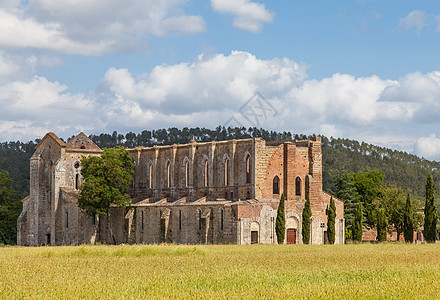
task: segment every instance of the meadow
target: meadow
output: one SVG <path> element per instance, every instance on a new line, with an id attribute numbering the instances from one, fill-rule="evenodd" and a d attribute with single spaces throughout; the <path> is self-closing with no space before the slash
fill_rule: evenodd
<path id="1" fill-rule="evenodd" d="M 411 245 L 392 243 L 381 244 L 339 245 L 253 245 L 245 246 L 223 245 L 139 245 L 93 246 L 31 247 L 0 247 L 0 299 L 30 298 L 99 299 L 123 298 L 190 299 L 222 298 L 227 299 L 276 299 L 285 298 L 330 299 L 371 299 L 396 298 L 401 299 L 438 298 L 440 294 L 440 244 L 427 244 Z"/>

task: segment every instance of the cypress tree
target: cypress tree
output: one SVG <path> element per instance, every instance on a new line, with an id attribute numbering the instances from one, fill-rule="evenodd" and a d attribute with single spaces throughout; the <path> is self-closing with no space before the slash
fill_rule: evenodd
<path id="1" fill-rule="evenodd" d="M 404 229 L 403 227 L 404 232 L 404 236 L 405 242 L 412 243 L 413 241 L 413 230 L 414 232 L 413 223 L 411 202 L 411 199 L 409 192 L 408 194 L 404 212 Z"/>
<path id="2" fill-rule="evenodd" d="M 278 244 L 280 244 L 284 243 L 285 231 L 285 220 L 284 203 L 285 199 L 283 194 L 282 193 L 281 197 L 277 212 L 276 225 L 275 223 L 277 239 Z"/>
<path id="3" fill-rule="evenodd" d="M 385 214 L 383 209 L 379 209 L 377 213 L 377 226 L 376 224 L 377 232 L 377 239 L 379 242 L 383 242 L 386 241 L 386 236 L 387 222 Z"/>
<path id="4" fill-rule="evenodd" d="M 302 214 L 302 235 L 303 243 L 305 244 L 309 244 L 310 238 L 310 222 L 311 214 L 310 201 L 308 197 L 306 199 L 304 208 Z"/>
<path id="5" fill-rule="evenodd" d="M 359 202 L 357 208 L 352 228 L 353 232 L 353 241 L 358 242 L 362 242 L 363 223 L 363 219 L 362 204 L 363 203 Z"/>
<path id="6" fill-rule="evenodd" d="M 427 179 L 426 188 L 426 199 L 424 212 L 425 216 L 424 223 L 424 237 L 427 242 L 431 243 L 435 242 L 436 236 L 437 214 L 436 209 L 434 203 L 434 185 L 431 173 L 429 174 Z"/>
<path id="7" fill-rule="evenodd" d="M 327 233 L 328 241 L 330 244 L 334 244 L 335 242 L 335 224 L 336 210 L 335 203 L 332 197 L 330 199 L 330 205 L 331 206 L 327 207 L 326 212 L 328 217 L 327 224 Z"/>

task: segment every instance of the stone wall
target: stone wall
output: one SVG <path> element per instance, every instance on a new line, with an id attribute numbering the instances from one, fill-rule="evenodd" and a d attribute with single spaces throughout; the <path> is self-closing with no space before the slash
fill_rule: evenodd
<path id="1" fill-rule="evenodd" d="M 77 208 L 78 187 L 81 182 L 81 160 L 83 156 L 99 155 L 103 152 L 81 132 L 66 144 L 50 132 L 41 141 L 31 159 L 31 189 L 29 198 L 24 200 L 24 209 L 18 221 L 19 243 L 25 245 L 59 245 L 101 242 L 110 243 L 154 243 L 169 242 L 186 244 L 209 243 L 221 244 L 226 243 L 248 244 L 253 242 L 264 243 L 276 243 L 274 226 L 280 195 L 285 194 L 286 235 L 294 233 L 294 243 L 302 243 L 301 215 L 306 197 L 310 197 L 312 213 L 311 238 L 313 244 L 325 243 L 326 218 L 325 211 L 331 196 L 322 191 L 322 159 L 320 138 L 304 141 L 289 141 L 269 143 L 259 138 L 205 143 L 192 142 L 184 145 L 141 147 L 128 150 L 134 161 L 135 173 L 129 191 L 134 208 L 111 208 L 108 216 L 87 216 Z M 336 243 L 344 243 L 343 203 L 335 198 L 337 211 L 336 234 Z M 274 177 L 278 177 L 278 191 L 274 191 Z"/>
<path id="2" fill-rule="evenodd" d="M 169 242 L 181 244 L 227 244 L 236 243 L 236 229 L 235 215 L 230 201 L 204 201 L 204 200 L 188 203 L 184 199 L 171 203 L 162 202 L 145 204 L 141 203 L 135 205 L 135 239 L 136 243 L 158 243 Z"/>
<path id="3" fill-rule="evenodd" d="M 254 196 L 253 179 L 255 175 L 251 174 L 250 182 L 246 182 L 246 158 L 250 156 L 250 162 L 254 164 L 254 142 L 252 138 L 243 140 L 202 143 L 193 142 L 185 145 L 179 145 L 147 147 L 140 147 L 129 150 L 135 162 L 135 174 L 132 186 L 130 188 L 130 195 L 138 201 L 148 198 L 152 201 L 157 201 L 167 197 L 171 202 L 186 196 L 190 202 L 206 196 L 210 201 L 219 198 L 234 200 L 250 198 Z M 227 182 L 225 182 L 225 162 L 228 162 Z M 254 170 L 252 165 L 250 171 Z M 185 164 L 188 163 L 188 170 Z M 207 176 L 207 182 L 204 181 Z"/>

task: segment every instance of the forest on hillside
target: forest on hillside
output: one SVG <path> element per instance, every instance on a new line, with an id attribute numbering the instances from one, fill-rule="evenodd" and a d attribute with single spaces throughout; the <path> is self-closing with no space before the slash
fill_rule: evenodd
<path id="1" fill-rule="evenodd" d="M 428 174 L 431 174 L 436 184 L 435 193 L 439 196 L 440 180 L 439 162 L 431 161 L 407 153 L 352 140 L 322 137 L 323 168 L 323 189 L 341 199 L 345 202 L 346 236 L 350 237 L 355 212 L 360 202 L 364 207 L 364 218 L 368 226 L 373 227 L 378 226 L 378 212 L 385 212 L 388 224 L 398 231 L 402 230 L 402 220 L 405 198 L 408 193 L 412 195 L 414 222 L 415 226 L 421 225 L 418 213 L 424 204 L 425 185 Z M 294 139 L 298 140 L 309 139 L 310 136 L 288 132 L 279 132 L 256 128 L 226 128 L 220 126 L 213 130 L 204 128 L 173 128 L 153 130 L 145 130 L 140 133 L 131 132 L 122 134 L 115 131 L 111 134 L 90 135 L 89 137 L 101 148 L 120 146 L 128 147 L 179 144 L 187 143 L 191 140 L 202 142 L 259 137 L 269 141 L 276 141 Z M 21 199 L 29 194 L 29 161 L 39 140 L 28 142 L 4 142 L 0 144 L 0 244 L 14 244 L 16 240 L 16 221 L 21 211 Z M 440 212 L 440 203 L 437 195 L 436 206 Z"/>
<path id="2" fill-rule="evenodd" d="M 384 183 L 394 185 L 405 190 L 410 190 L 414 198 L 423 198 L 427 174 L 432 173 L 434 182 L 440 182 L 440 162 L 426 160 L 415 155 L 353 140 L 329 138 L 322 136 L 323 168 L 323 184 L 326 191 L 335 194 L 337 178 L 343 173 L 377 170 L 382 171 L 385 175 Z M 260 137 L 268 141 L 275 141 L 293 139 L 301 140 L 310 138 L 310 136 L 288 132 L 279 132 L 256 128 L 247 128 L 243 127 L 227 128 L 219 126 L 215 129 L 197 128 L 173 128 L 153 130 L 145 130 L 139 133 L 130 132 L 122 134 L 115 131 L 111 134 L 103 133 L 99 135 L 92 135 L 88 136 L 100 147 L 114 147 L 118 145 L 127 147 L 180 144 L 187 143 L 191 140 L 201 142 Z M 4 142 L 0 144 L 0 169 L 8 172 L 13 181 L 13 188 L 23 197 L 29 193 L 29 160 L 39 140 L 28 142 Z M 436 184 L 436 194 L 439 195 L 440 189 L 440 184 Z"/>

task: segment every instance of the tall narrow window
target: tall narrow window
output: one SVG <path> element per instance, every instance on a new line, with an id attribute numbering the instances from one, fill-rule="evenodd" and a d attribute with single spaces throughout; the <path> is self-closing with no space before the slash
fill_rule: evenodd
<path id="1" fill-rule="evenodd" d="M 144 211 L 141 211 L 141 227 L 143 231 L 144 228 Z"/>
<path id="2" fill-rule="evenodd" d="M 224 228 L 224 212 L 223 208 L 221 209 L 220 210 L 220 230 L 223 230 Z"/>
<path id="3" fill-rule="evenodd" d="M 203 183 L 206 188 L 208 185 L 208 160 L 206 160 L 204 164 L 204 181 Z"/>
<path id="4" fill-rule="evenodd" d="M 166 167 L 166 183 L 167 188 L 170 188 L 171 186 L 171 171 L 170 173 L 171 169 L 170 163 L 168 160 Z"/>
<path id="5" fill-rule="evenodd" d="M 229 160 L 228 157 L 225 161 L 224 172 L 224 185 L 227 186 L 229 185 Z"/>
<path id="6" fill-rule="evenodd" d="M 149 188 L 151 189 L 153 186 L 153 182 L 152 184 L 153 178 L 153 166 L 150 162 L 149 169 Z"/>
<path id="7" fill-rule="evenodd" d="M 277 176 L 275 176 L 273 180 L 273 194 L 279 194 L 279 177 Z"/>
<path id="8" fill-rule="evenodd" d="M 305 197 L 308 198 L 310 194 L 310 180 L 308 175 L 306 175 L 305 182 Z"/>
<path id="9" fill-rule="evenodd" d="M 75 189 L 78 190 L 79 186 L 79 173 L 76 173 L 75 178 Z"/>
<path id="10" fill-rule="evenodd" d="M 300 177 L 296 177 L 295 184 L 296 190 L 295 188 L 296 192 L 296 196 L 301 196 L 301 179 Z"/>
<path id="11" fill-rule="evenodd" d="M 66 210 L 65 215 L 65 228 L 67 229 L 69 226 L 69 214 Z"/>
<path id="12" fill-rule="evenodd" d="M 186 161 L 185 166 L 185 187 L 188 187 L 189 185 L 189 161 Z"/>
<path id="13" fill-rule="evenodd" d="M 247 155 L 246 160 L 246 183 L 251 183 L 251 160 L 250 155 Z"/>
<path id="14" fill-rule="evenodd" d="M 198 210 L 198 230 L 201 230 L 202 228 L 202 212 L 199 208 Z"/>
<path id="15" fill-rule="evenodd" d="M 179 210 L 179 230 L 182 230 L 182 212 L 183 211 Z"/>

